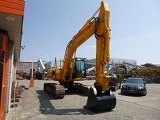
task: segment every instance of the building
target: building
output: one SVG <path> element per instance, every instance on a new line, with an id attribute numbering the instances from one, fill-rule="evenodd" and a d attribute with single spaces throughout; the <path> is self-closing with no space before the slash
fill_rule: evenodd
<path id="1" fill-rule="evenodd" d="M 128 63 L 133 65 L 137 65 L 137 60 L 127 59 L 123 59 L 115 58 L 111 58 L 110 62 L 108 63 L 111 64 L 119 64 Z"/>
<path id="2" fill-rule="evenodd" d="M 22 29 L 23 24 L 24 8 L 25 4 L 24 0 L 0 0 L 0 120 L 4 120 L 6 116 L 7 112 L 9 112 L 11 103 L 10 104 L 11 98 L 12 86 L 12 82 L 16 80 L 16 71 L 17 63 L 19 62 L 20 56 L 21 47 Z"/>
<path id="3" fill-rule="evenodd" d="M 118 64 L 122 64 L 127 63 L 131 65 L 137 65 L 137 61 L 136 60 L 126 59 L 112 58 L 111 58 L 109 62 L 109 65 Z M 95 66 L 96 64 L 96 59 L 89 59 L 91 60 L 86 60 L 86 64 L 87 68 L 88 69 Z"/>
<path id="4" fill-rule="evenodd" d="M 17 68 L 16 71 L 21 71 L 29 73 L 32 68 L 32 62 L 20 62 L 17 64 Z M 36 72 L 38 67 L 37 64 L 38 66 L 37 62 L 33 62 L 33 68 Z"/>

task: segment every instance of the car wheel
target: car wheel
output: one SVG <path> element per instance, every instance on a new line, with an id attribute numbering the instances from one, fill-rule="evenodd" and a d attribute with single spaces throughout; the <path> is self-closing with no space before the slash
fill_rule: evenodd
<path id="1" fill-rule="evenodd" d="M 121 89 L 121 94 L 124 94 L 124 91 L 123 93 Z"/>
<path id="2" fill-rule="evenodd" d="M 145 93 L 144 91 L 143 96 L 146 96 L 147 92 L 147 90 L 145 90 Z"/>
<path id="3" fill-rule="evenodd" d="M 114 91 L 118 90 L 118 88 L 119 87 L 115 86 Z"/>

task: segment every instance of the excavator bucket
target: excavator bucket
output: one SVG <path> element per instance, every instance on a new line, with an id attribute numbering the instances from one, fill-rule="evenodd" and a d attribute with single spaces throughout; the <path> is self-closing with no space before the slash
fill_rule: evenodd
<path id="1" fill-rule="evenodd" d="M 93 88 L 90 88 L 90 92 L 89 93 L 87 102 L 86 106 L 83 107 L 87 109 L 88 109 L 94 112 L 104 111 L 107 110 L 111 110 L 115 108 L 116 104 L 116 96 L 115 98 L 114 94 L 103 93 L 99 96 L 95 95 L 94 90 L 93 92 Z"/>

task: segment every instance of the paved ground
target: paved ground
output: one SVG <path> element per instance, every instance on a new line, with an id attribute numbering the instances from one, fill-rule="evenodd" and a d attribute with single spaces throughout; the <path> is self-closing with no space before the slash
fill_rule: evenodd
<path id="1" fill-rule="evenodd" d="M 64 98 L 65 99 L 59 99 L 57 100 L 52 98 L 52 96 L 47 94 L 43 92 L 43 83 L 45 82 L 49 82 L 51 81 L 35 80 L 35 87 L 28 90 L 26 90 L 21 94 L 23 94 L 23 98 L 21 98 L 19 103 L 18 101 L 18 107 L 11 108 L 11 110 L 7 115 L 6 120 L 92 120 L 145 120 L 160 120 L 160 84 L 147 84 L 148 92 L 149 93 L 145 96 L 129 96 L 121 95 L 120 93 L 120 89 L 113 93 L 116 95 L 117 100 L 117 104 L 114 110 L 109 112 L 95 113 L 83 108 L 87 101 L 87 97 L 85 96 L 80 95 L 76 94 L 66 94 Z M 87 85 L 93 85 L 94 81 L 95 80 L 87 80 L 83 82 L 83 83 Z M 19 85 L 24 83 L 28 88 L 29 84 L 29 80 L 21 80 L 23 81 L 19 81 Z"/>

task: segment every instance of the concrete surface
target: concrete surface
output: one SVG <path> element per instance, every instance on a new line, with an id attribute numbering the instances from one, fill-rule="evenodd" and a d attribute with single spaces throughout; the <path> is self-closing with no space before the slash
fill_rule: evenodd
<path id="1" fill-rule="evenodd" d="M 119 90 L 115 91 L 117 92 L 113 92 L 116 96 L 117 100 L 117 104 L 115 108 L 113 111 L 98 113 L 94 113 L 88 110 L 83 108 L 84 104 L 85 106 L 87 101 L 87 96 L 80 95 L 76 94 L 70 94 L 66 93 L 65 97 L 62 99 L 53 99 L 53 97 L 43 91 L 43 84 L 46 82 L 53 82 L 55 81 L 51 81 L 35 80 L 35 87 L 28 90 L 24 90 L 22 94 L 23 96 L 18 103 L 17 107 L 15 107 L 11 108 L 11 110 L 7 115 L 6 120 L 160 120 L 160 84 L 147 84 L 148 92 L 146 96 L 139 96 L 121 95 Z M 23 84 L 27 86 L 28 88 L 29 84 L 29 80 L 19 80 L 19 85 Z M 87 80 L 83 82 L 80 83 L 82 83 L 91 86 L 93 85 L 94 81 L 95 80 Z"/>

